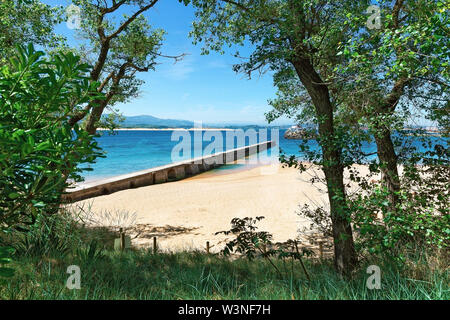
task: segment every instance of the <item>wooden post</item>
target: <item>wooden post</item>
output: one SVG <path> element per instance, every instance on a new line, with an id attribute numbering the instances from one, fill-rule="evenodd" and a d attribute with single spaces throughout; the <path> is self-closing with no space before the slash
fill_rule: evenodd
<path id="1" fill-rule="evenodd" d="M 121 228 L 119 229 L 120 235 L 120 248 L 122 251 L 125 250 L 125 233 L 123 232 L 123 228 Z"/>
<path id="2" fill-rule="evenodd" d="M 210 252 L 210 244 L 208 240 L 206 243 L 206 253 L 209 254 Z"/>
<path id="3" fill-rule="evenodd" d="M 319 243 L 319 249 L 320 259 L 324 258 L 323 257 L 323 244 L 321 240 Z"/>
<path id="4" fill-rule="evenodd" d="M 154 237 L 153 238 L 153 253 L 156 254 L 157 252 L 157 240 L 156 236 Z"/>

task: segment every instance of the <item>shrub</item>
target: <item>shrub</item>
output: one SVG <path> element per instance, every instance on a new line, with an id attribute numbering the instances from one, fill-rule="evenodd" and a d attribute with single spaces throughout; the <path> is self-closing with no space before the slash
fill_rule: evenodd
<path id="1" fill-rule="evenodd" d="M 416 254 L 417 250 L 425 250 L 448 249 L 450 242 L 450 218 L 449 205 L 450 171 L 449 150 L 437 143 L 431 151 L 421 152 L 412 152 L 403 164 L 403 173 L 401 177 L 401 183 L 403 187 L 399 193 L 400 201 L 394 211 L 388 200 L 389 191 L 381 187 L 365 188 L 365 193 L 361 193 L 350 198 L 354 226 L 357 233 L 357 244 L 360 250 L 372 254 L 381 254 L 386 255 L 402 263 L 409 253 Z"/>
<path id="2" fill-rule="evenodd" d="M 9 64 L 0 68 L 0 230 L 10 228 L 23 229 L 28 225 L 32 225 L 40 214 L 56 212 L 59 207 L 62 194 L 70 182 L 81 180 L 82 164 L 91 163 L 101 155 L 93 136 L 82 130 L 76 124 L 73 128 L 68 122 L 69 115 L 93 100 L 101 98 L 96 89 L 98 83 L 90 82 L 87 75 L 91 67 L 80 62 L 80 58 L 72 53 L 60 53 L 48 58 L 43 52 L 35 50 L 31 44 L 26 48 L 18 47 Z"/>
<path id="3" fill-rule="evenodd" d="M 401 189 L 398 194 L 399 201 L 395 209 L 389 201 L 390 191 L 381 185 L 375 184 L 372 178 L 380 173 L 379 163 L 372 161 L 368 167 L 371 172 L 367 175 L 349 167 L 349 175 L 351 180 L 357 187 L 354 193 L 349 192 L 347 200 L 350 212 L 352 226 L 355 234 L 355 246 L 361 258 L 382 257 L 403 265 L 409 260 L 415 260 L 417 255 L 427 253 L 445 261 L 447 257 L 437 257 L 436 252 L 448 252 L 450 241 L 450 211 L 449 207 L 450 173 L 450 153 L 445 138 L 432 139 L 426 136 L 422 140 L 422 148 L 408 147 L 400 159 L 403 171 L 400 178 Z M 299 208 L 299 215 L 308 218 L 312 223 L 304 231 L 318 231 L 328 238 L 332 235 L 330 214 L 327 208 L 313 204 L 305 204 Z"/>
<path id="4" fill-rule="evenodd" d="M 15 248 L 16 255 L 21 256 L 41 256 L 56 255 L 60 257 L 64 257 L 75 249 L 80 247 L 82 242 L 82 237 L 79 226 L 69 211 L 61 210 L 58 214 L 50 215 L 41 215 L 37 216 L 36 221 L 33 225 L 29 226 L 27 232 L 11 231 L 1 237 L 0 241 L 9 246 Z"/>
<path id="5" fill-rule="evenodd" d="M 4 278 L 9 278 L 13 276 L 14 274 L 14 269 L 6 266 L 12 261 L 10 257 L 14 251 L 14 249 L 10 247 L 0 247 L 0 284 L 3 277 Z"/>

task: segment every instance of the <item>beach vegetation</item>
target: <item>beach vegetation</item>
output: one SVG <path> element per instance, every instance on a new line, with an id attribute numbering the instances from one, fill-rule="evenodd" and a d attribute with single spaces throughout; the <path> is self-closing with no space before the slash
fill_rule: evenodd
<path id="1" fill-rule="evenodd" d="M 1 242 L 18 248 L 9 266 L 17 271 L 0 286 L 0 299 L 80 299 L 84 300 L 127 299 L 252 299 L 314 300 L 331 299 L 335 300 L 388 299 L 400 300 L 404 299 L 443 300 L 449 299 L 448 280 L 448 271 L 436 257 L 424 252 L 420 255 L 409 257 L 407 268 L 401 268 L 388 259 L 367 260 L 360 265 L 351 279 L 343 280 L 335 271 L 332 257 L 316 258 L 303 258 L 302 263 L 294 257 L 273 258 L 270 262 L 259 254 L 250 259 L 240 255 L 225 256 L 219 253 L 209 253 L 197 251 L 173 252 L 160 250 L 156 253 L 146 248 L 115 251 L 101 234 L 74 221 L 74 214 L 66 211 L 59 215 L 48 216 L 36 223 L 29 233 L 17 232 L 2 235 Z M 381 290 L 371 290 L 366 286 L 368 265 L 377 264 L 381 270 Z M 69 289 L 66 285 L 68 277 L 67 268 L 74 265 L 80 268 L 80 289 Z M 51 228 L 59 240 L 58 248 L 41 239 L 49 236 L 47 228 Z"/>
<path id="2" fill-rule="evenodd" d="M 68 52 L 49 57 L 37 50 L 31 44 L 26 47 L 18 46 L 15 54 L 10 60 L 10 64 L 2 67 L 0 71 L 0 161 L 1 165 L 0 178 L 0 227 L 2 231 L 12 229 L 27 230 L 27 226 L 32 226 L 40 215 L 57 213 L 61 203 L 61 197 L 70 181 L 82 181 L 83 164 L 92 163 L 101 153 L 93 136 L 82 130 L 78 126 L 72 127 L 68 122 L 72 108 L 89 103 L 94 99 L 102 99 L 96 88 L 96 84 L 89 81 L 87 74 L 90 69 L 88 65 L 81 63 L 80 58 Z"/>

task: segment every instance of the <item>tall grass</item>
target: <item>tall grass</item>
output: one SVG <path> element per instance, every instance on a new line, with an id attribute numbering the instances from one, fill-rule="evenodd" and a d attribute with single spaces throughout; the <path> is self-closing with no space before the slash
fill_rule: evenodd
<path id="1" fill-rule="evenodd" d="M 448 287 L 448 273 L 433 272 L 425 280 L 409 278 L 390 265 L 382 265 L 382 288 L 378 290 L 369 290 L 366 286 L 367 275 L 364 267 L 355 277 L 348 281 L 338 278 L 330 262 L 315 263 L 308 261 L 307 266 L 311 276 L 311 281 L 307 280 L 297 264 L 281 278 L 266 261 L 257 259 L 251 262 L 243 259 L 230 260 L 197 252 L 155 254 L 145 250 L 120 253 L 110 251 L 102 252 L 95 257 L 79 253 L 62 258 L 47 256 L 28 256 L 18 257 L 14 264 L 17 271 L 13 279 L 7 281 L 0 289 L 0 299 L 450 299 Z M 67 267 L 73 264 L 80 266 L 81 272 L 81 290 L 70 290 L 65 287 L 68 276 L 66 272 Z"/>

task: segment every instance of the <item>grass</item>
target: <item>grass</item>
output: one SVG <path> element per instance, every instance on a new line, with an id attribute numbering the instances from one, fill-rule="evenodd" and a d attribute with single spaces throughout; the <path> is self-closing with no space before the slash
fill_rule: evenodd
<path id="1" fill-rule="evenodd" d="M 258 259 L 251 261 L 243 259 L 232 260 L 197 252 L 171 253 L 154 254 L 145 250 L 122 252 L 107 251 L 93 258 L 81 255 L 70 255 L 63 258 L 53 257 L 20 257 L 15 260 L 16 275 L 0 287 L 0 299 L 315 299 L 450 299 L 448 287 L 448 273 L 435 273 L 428 275 L 426 280 L 408 278 L 389 266 L 381 266 L 382 274 L 382 288 L 378 290 L 368 290 L 365 283 L 368 276 L 363 267 L 350 282 L 337 277 L 330 261 L 320 262 L 307 261 L 307 267 L 311 276 L 311 282 L 306 279 L 299 265 L 288 262 L 282 279 L 265 260 Z M 73 264 L 80 266 L 81 272 L 81 290 L 68 290 L 65 285 L 69 274 L 66 273 L 67 267 Z M 283 264 L 279 262 L 279 267 L 283 270 Z"/>

